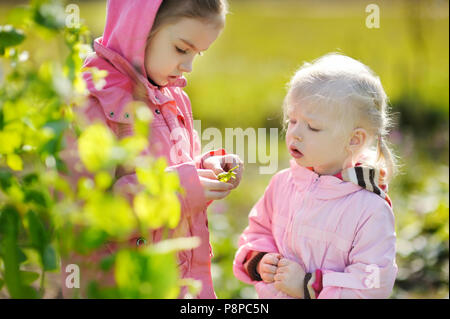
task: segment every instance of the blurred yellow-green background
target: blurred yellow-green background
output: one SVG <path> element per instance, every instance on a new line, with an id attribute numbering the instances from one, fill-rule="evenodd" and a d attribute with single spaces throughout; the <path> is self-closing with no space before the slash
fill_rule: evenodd
<path id="1" fill-rule="evenodd" d="M 289 156 L 285 148 L 281 125 L 282 117 L 281 104 L 286 92 L 285 85 L 298 67 L 305 61 L 311 61 L 329 52 L 340 52 L 357 59 L 370 66 L 380 77 L 389 98 L 396 121 L 390 140 L 402 165 L 401 172 L 389 186 L 396 219 L 398 276 L 391 298 L 448 298 L 449 172 L 448 168 L 449 64 L 449 2 L 429 0 L 379 1 L 346 1 L 230 0 L 230 13 L 223 33 L 205 55 L 196 60 L 193 73 L 189 75 L 186 91 L 191 98 L 195 120 L 201 120 L 202 131 L 209 127 L 219 128 L 223 134 L 226 128 L 268 128 L 278 128 L 280 138 L 277 149 L 269 149 L 278 156 L 278 170 L 288 167 Z M 232 263 L 239 236 L 247 224 L 247 216 L 251 208 L 263 193 L 272 175 L 260 174 L 258 168 L 264 164 L 246 162 L 246 168 L 242 183 L 229 197 L 210 206 L 209 214 L 213 253 L 213 277 L 216 293 L 219 298 L 256 298 L 255 289 L 238 281 L 232 274 Z M 70 1 L 80 7 L 81 18 L 91 31 L 93 38 L 101 36 L 104 27 L 106 1 Z M 65 51 L 63 44 L 50 39 L 46 42 L 27 44 L 31 59 L 63 59 Z M 380 28 L 368 28 L 366 6 L 372 3 L 378 4 L 380 11 Z M 21 3 L 16 1 L 0 1 L 0 24 L 5 24 L 7 11 Z M 206 138 L 201 141 L 204 145 L 211 141 Z"/>

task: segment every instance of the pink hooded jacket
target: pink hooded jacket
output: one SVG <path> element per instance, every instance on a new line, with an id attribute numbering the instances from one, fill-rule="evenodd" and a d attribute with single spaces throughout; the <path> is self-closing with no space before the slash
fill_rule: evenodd
<path id="1" fill-rule="evenodd" d="M 388 201 L 373 192 L 366 190 L 351 182 L 346 182 L 334 176 L 320 176 L 312 170 L 300 166 L 291 159 L 290 168 L 277 173 L 271 180 L 264 194 L 251 211 L 249 215 L 249 224 L 239 239 L 239 248 L 235 256 L 233 268 L 235 276 L 245 283 L 254 284 L 259 298 L 291 298 L 275 288 L 273 283 L 252 280 L 242 265 L 250 252 L 262 252 L 279 253 L 284 257 L 300 264 L 308 274 L 320 269 L 323 274 L 322 282 L 323 288 L 317 298 L 388 298 L 392 290 L 398 269 L 395 260 L 395 248 L 396 238 L 393 212 Z"/>
<path id="2" fill-rule="evenodd" d="M 157 12 L 162 0 L 108 0 L 106 24 L 103 36 L 94 41 L 94 53 L 85 60 L 84 67 L 94 67 L 107 71 L 106 84 L 101 90 L 96 90 L 90 71 L 83 74 L 88 86 L 90 93 L 88 106 L 82 112 L 89 122 L 100 121 L 112 130 L 116 136 L 120 138 L 133 134 L 133 115 L 127 107 L 127 103 L 134 100 L 133 91 L 137 81 L 144 85 L 148 98 L 147 103 L 154 116 L 150 130 L 149 149 L 143 153 L 159 157 L 164 156 L 169 164 L 168 171 L 177 171 L 181 185 L 186 191 L 184 196 L 179 195 L 182 216 L 180 224 L 175 231 L 179 236 L 198 236 L 202 242 L 198 248 L 179 253 L 179 269 L 183 278 L 192 278 L 202 281 L 202 289 L 198 298 L 216 298 L 213 288 L 210 268 L 211 250 L 206 209 L 212 201 L 206 201 L 197 171 L 201 167 L 202 159 L 212 155 L 224 155 L 226 151 L 220 150 L 200 156 L 200 143 L 197 133 L 193 128 L 193 119 L 190 101 L 182 89 L 187 83 L 183 77 L 171 86 L 157 87 L 149 83 L 144 64 L 146 41 L 151 30 Z M 73 187 L 80 176 L 89 174 L 85 171 L 77 170 L 79 158 L 76 152 L 77 147 L 75 138 L 67 136 L 68 146 L 60 156 L 68 163 L 71 173 L 69 177 Z M 131 186 L 137 184 L 136 173 L 130 173 L 119 178 L 114 185 L 114 191 L 125 195 L 131 202 L 133 195 Z M 84 262 L 97 263 L 102 257 L 114 252 L 114 245 L 110 245 L 103 250 L 84 259 Z M 63 260 L 62 274 L 63 296 L 71 296 L 71 292 L 64 284 L 66 275 L 64 271 L 66 263 L 76 263 L 78 257 L 74 255 L 70 260 Z M 92 276 L 106 283 L 113 283 L 112 274 L 105 278 L 101 274 L 84 271 L 85 278 Z M 150 236 L 155 243 L 161 239 L 162 230 L 150 231 Z M 130 238 L 130 244 L 136 246 L 137 238 Z M 173 150 L 179 151 L 177 156 L 170 155 Z"/>

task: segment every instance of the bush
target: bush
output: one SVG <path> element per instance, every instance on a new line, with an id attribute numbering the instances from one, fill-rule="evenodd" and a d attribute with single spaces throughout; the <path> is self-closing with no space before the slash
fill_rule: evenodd
<path id="1" fill-rule="evenodd" d="M 175 254 L 180 250 L 193 248 L 197 243 L 194 239 L 166 239 L 158 243 L 151 243 L 148 229 L 175 228 L 181 216 L 176 193 L 181 191 L 177 175 L 165 173 L 166 161 L 138 156 L 147 145 L 150 116 L 136 103 L 137 133 L 133 136 L 119 141 L 106 126 L 98 124 L 85 126 L 77 115 L 87 96 L 86 86 L 81 76 L 82 59 L 89 50 L 90 36 L 87 27 L 72 28 L 64 26 L 64 9 L 60 1 L 33 0 L 29 5 L 12 9 L 8 18 L 13 25 L 0 26 L 0 55 L 5 63 L 4 78 L 0 83 L 0 286 L 11 298 L 43 298 L 46 288 L 45 273 L 62 271 L 59 260 L 74 252 L 81 255 L 88 255 L 111 241 L 124 241 L 137 234 L 150 243 L 144 248 L 137 249 L 127 245 L 120 246 L 115 253 L 104 258 L 95 268 L 98 273 L 114 270 L 115 286 L 105 287 L 94 281 L 89 286 L 88 297 L 105 298 L 177 298 L 181 285 L 188 285 L 194 294 L 198 291 L 196 282 L 180 281 Z M 117 165 L 134 165 L 142 188 L 133 202 L 112 192 L 114 177 L 111 173 Z M 50 58 L 37 62 L 30 53 L 22 49 L 29 42 L 40 43 L 45 40 L 65 42 L 68 54 L 63 64 Z M 67 167 L 61 155 L 69 135 L 75 136 L 78 142 L 78 151 L 85 170 L 91 174 L 79 178 L 74 188 L 65 177 L 73 168 Z M 93 69 L 92 72 L 100 86 L 106 73 Z"/>

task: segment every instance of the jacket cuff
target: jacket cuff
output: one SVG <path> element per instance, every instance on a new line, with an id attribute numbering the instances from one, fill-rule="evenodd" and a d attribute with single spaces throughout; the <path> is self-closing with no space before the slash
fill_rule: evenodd
<path id="1" fill-rule="evenodd" d="M 257 267 L 260 261 L 266 253 L 267 252 L 260 252 L 255 255 L 248 261 L 245 261 L 246 265 L 246 270 L 250 278 L 254 281 L 262 281 L 262 279 L 260 275 L 257 270 Z"/>
<path id="2" fill-rule="evenodd" d="M 316 271 L 312 273 L 308 273 L 305 275 L 304 286 L 304 295 L 305 299 L 317 299 L 319 295 L 323 288 L 322 280 L 323 276 L 322 277 L 322 272 L 319 268 Z"/>

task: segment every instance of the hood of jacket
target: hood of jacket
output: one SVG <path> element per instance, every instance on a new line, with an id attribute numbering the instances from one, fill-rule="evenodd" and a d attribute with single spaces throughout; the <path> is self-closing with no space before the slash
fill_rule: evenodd
<path id="1" fill-rule="evenodd" d="M 107 0 L 107 11 L 105 28 L 102 36 L 94 40 L 94 53 L 87 57 L 82 68 L 88 69 L 83 73 L 83 77 L 87 84 L 87 88 L 92 96 L 98 99 L 104 111 L 105 115 L 109 120 L 121 123 L 133 123 L 133 113 L 126 110 L 128 103 L 134 100 L 133 93 L 137 83 L 143 84 L 148 98 L 154 105 L 161 105 L 161 101 L 157 97 L 156 91 L 164 88 L 155 86 L 149 81 L 145 66 L 145 53 L 148 35 L 152 29 L 158 10 L 163 0 Z M 94 83 L 92 73 L 88 68 L 95 68 L 108 71 L 104 86 L 98 91 Z M 182 77 L 167 87 L 186 87 L 186 79 Z"/>

